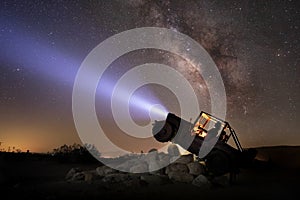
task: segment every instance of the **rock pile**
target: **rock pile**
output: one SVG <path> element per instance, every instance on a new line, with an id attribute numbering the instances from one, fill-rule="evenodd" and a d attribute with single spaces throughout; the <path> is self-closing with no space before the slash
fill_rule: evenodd
<path id="1" fill-rule="evenodd" d="M 176 145 L 171 145 L 168 149 L 168 154 L 155 151 L 151 151 L 150 153 L 129 159 L 128 158 L 113 169 L 107 166 L 102 166 L 98 167 L 94 170 L 84 171 L 78 168 L 72 168 L 66 175 L 65 179 L 70 182 L 89 182 L 87 183 L 100 182 L 109 186 L 111 184 L 118 184 L 122 183 L 123 186 L 129 186 L 158 185 L 180 182 L 185 183 L 190 183 L 196 186 L 204 188 L 209 188 L 213 184 L 218 184 L 224 186 L 230 185 L 227 177 L 218 177 L 213 180 L 209 180 L 205 175 L 205 169 L 203 164 L 196 160 L 192 154 L 184 155 L 180 155 Z"/>

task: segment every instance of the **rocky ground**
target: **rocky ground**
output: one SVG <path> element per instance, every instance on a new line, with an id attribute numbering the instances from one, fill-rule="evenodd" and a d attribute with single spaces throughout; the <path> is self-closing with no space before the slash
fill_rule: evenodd
<path id="1" fill-rule="evenodd" d="M 203 163 L 198 161 L 191 155 L 186 155 L 182 156 L 167 166 L 160 170 L 140 173 L 128 173 L 113 169 L 103 165 L 98 164 L 58 163 L 51 161 L 27 161 L 17 162 L 1 160 L 0 170 L 1 195 L 7 195 L 11 198 L 32 199 L 102 199 L 121 198 L 158 199 L 201 198 L 218 199 L 222 198 L 257 199 L 269 199 L 296 198 L 298 194 L 298 189 L 300 174 L 298 163 L 299 161 L 299 149 L 269 149 L 263 148 L 260 155 L 251 168 L 241 170 L 235 183 L 229 183 L 228 174 L 214 178 L 207 175 L 205 171 L 205 167 Z M 153 151 L 142 159 L 146 162 L 138 162 L 134 165 L 136 157 L 132 157 L 121 164 L 123 169 L 135 171 L 149 169 L 151 159 L 156 159 L 161 160 L 172 159 L 172 151 L 167 154 Z M 282 159 L 286 164 L 276 161 L 280 157 L 278 152 L 282 152 L 283 159 L 288 152 L 289 161 Z M 293 167 L 290 163 L 294 163 Z"/>

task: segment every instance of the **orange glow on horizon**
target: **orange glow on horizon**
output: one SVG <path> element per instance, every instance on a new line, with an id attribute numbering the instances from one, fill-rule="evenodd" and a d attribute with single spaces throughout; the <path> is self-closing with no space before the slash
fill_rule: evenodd
<path id="1" fill-rule="evenodd" d="M 30 127 L 30 125 L 23 125 L 21 126 L 7 127 L 1 131 L 0 136 L 0 151 L 16 151 L 18 149 L 25 153 L 28 149 L 30 153 L 31 152 L 40 153 L 44 153 L 51 152 L 55 148 L 57 148 L 65 144 L 69 144 L 68 145 L 76 143 L 81 144 L 80 140 L 77 135 L 67 130 L 61 135 L 54 134 L 57 130 L 41 128 L 42 127 Z"/>

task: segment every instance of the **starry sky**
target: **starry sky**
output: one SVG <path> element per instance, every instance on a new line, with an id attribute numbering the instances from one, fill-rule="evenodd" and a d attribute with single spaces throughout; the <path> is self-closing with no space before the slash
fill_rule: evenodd
<path id="1" fill-rule="evenodd" d="M 250 147 L 276 145 L 300 145 L 299 121 L 300 83 L 299 63 L 300 59 L 300 4 L 297 0 L 249 1 L 224 1 L 192 0 L 187 2 L 178 0 L 154 1 L 147 0 L 75 1 L 27 1 L 2 0 L 0 4 L 0 133 L 1 149 L 18 148 L 24 151 L 28 149 L 35 152 L 46 152 L 64 144 L 81 143 L 75 128 L 72 113 L 72 91 L 76 73 L 84 59 L 93 48 L 109 37 L 126 30 L 145 26 L 166 28 L 186 34 L 203 46 L 213 59 L 219 69 L 225 86 L 227 98 L 227 114 L 226 119 L 236 131 L 243 146 Z M 152 49 L 146 49 L 128 53 L 117 59 L 104 74 L 113 84 L 128 70 L 137 65 L 149 62 L 163 63 L 173 67 L 186 77 L 196 91 L 202 110 L 209 111 L 210 106 L 208 89 L 200 74 L 191 63 L 171 53 Z M 100 123 L 117 144 L 132 151 L 141 149 L 135 147 L 135 141 L 120 138 L 121 132 L 113 121 L 111 113 L 106 109 L 110 99 L 100 94 L 96 98 L 96 108 Z M 169 111 L 179 114 L 177 98 L 167 89 L 154 84 L 140 89 L 135 93 L 148 99 L 149 91 L 160 100 Z M 142 125 L 149 122 L 149 119 L 139 120 L 143 114 L 133 111 L 132 116 L 136 123 Z M 158 144 L 147 141 L 146 150 Z M 97 89 L 101 90 L 101 80 Z"/>

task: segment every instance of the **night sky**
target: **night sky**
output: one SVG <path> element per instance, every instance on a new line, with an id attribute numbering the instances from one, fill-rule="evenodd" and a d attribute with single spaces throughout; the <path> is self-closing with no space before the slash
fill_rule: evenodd
<path id="1" fill-rule="evenodd" d="M 46 152 L 64 144 L 80 143 L 73 119 L 72 110 L 72 95 L 73 85 L 77 71 L 85 58 L 94 47 L 109 37 L 127 30 L 140 27 L 163 27 L 186 34 L 203 46 L 217 65 L 224 82 L 227 98 L 227 114 L 226 119 L 236 131 L 243 146 L 250 147 L 276 145 L 300 145 L 300 135 L 298 125 L 300 121 L 299 111 L 300 103 L 300 70 L 300 4 L 297 0 L 281 1 L 277 0 L 271 1 L 208 1 L 151 1 L 145 0 L 107 1 L 10 1 L 2 0 L 0 4 L 0 128 L 0 149 L 8 150 L 8 146 L 36 152 Z M 147 49 L 129 53 L 117 59 L 106 72 L 106 76 L 112 83 L 117 81 L 123 74 L 134 66 L 149 62 L 163 63 L 173 67 L 186 77 L 195 89 L 202 106 L 200 110 L 209 111 L 209 94 L 201 76 L 191 64 L 168 52 Z M 150 99 L 149 90 L 171 112 L 178 114 L 178 103 L 168 89 L 153 85 L 146 88 L 141 88 L 135 93 Z M 101 95 L 96 96 L 96 108 L 100 123 L 109 135 L 122 134 L 117 128 L 107 107 L 109 99 Z M 115 142 L 131 150 L 141 150 L 134 146 L 134 141 L 125 141 L 121 140 Z M 131 114 L 138 124 L 142 125 L 150 120 L 138 120 L 144 114 L 139 112 Z M 150 144 L 145 149 L 153 148 Z M 98 88 L 101 90 L 101 81 Z"/>

